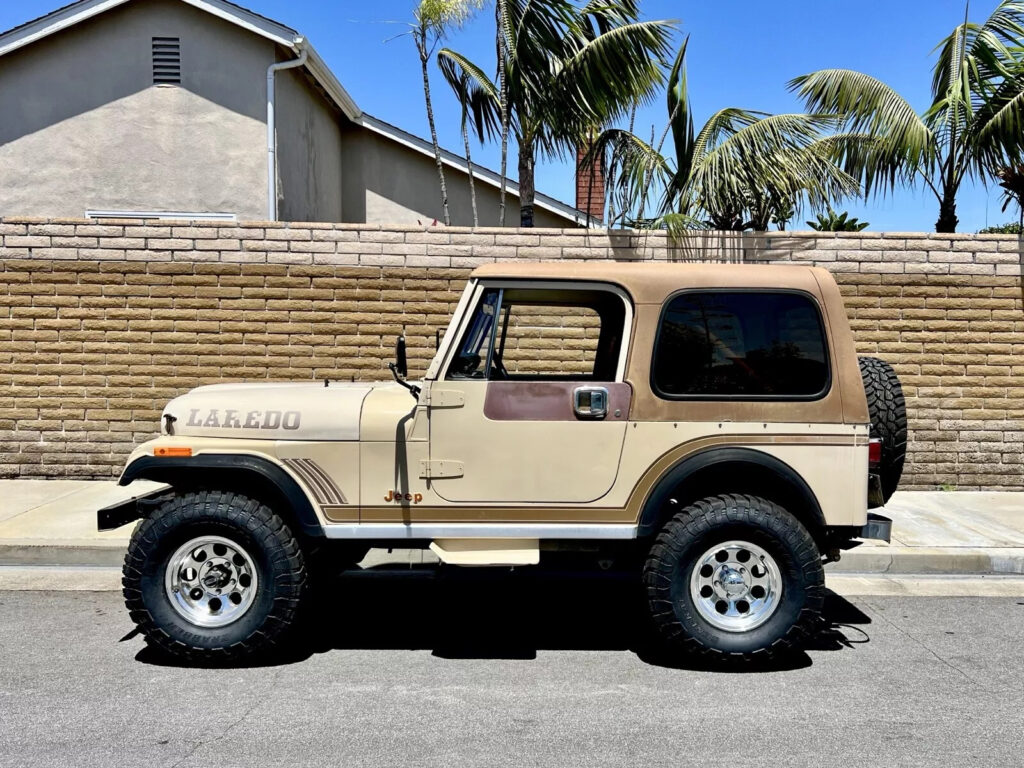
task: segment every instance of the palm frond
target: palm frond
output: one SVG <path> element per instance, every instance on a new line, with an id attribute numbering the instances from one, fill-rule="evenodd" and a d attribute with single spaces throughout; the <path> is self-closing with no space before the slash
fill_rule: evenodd
<path id="1" fill-rule="evenodd" d="M 860 191 L 857 179 L 836 166 L 826 147 L 819 144 L 822 132 L 836 124 L 835 117 L 803 114 L 768 115 L 742 127 L 708 150 L 694 166 L 689 182 L 699 206 L 715 220 L 735 220 L 745 210 L 751 211 L 762 226 L 766 226 L 772 209 L 783 203 L 805 202 L 810 205 L 818 205 Z"/>
<path id="2" fill-rule="evenodd" d="M 936 137 L 932 130 L 903 98 L 890 87 L 874 78 L 854 70 L 823 70 L 796 78 L 788 85 L 803 98 L 809 112 L 834 114 L 844 119 L 844 134 L 855 136 L 869 135 L 876 139 L 869 145 L 875 154 L 868 158 L 863 153 L 866 145 L 851 153 L 851 157 L 859 157 L 865 166 L 874 172 L 858 174 L 857 164 L 847 164 L 846 170 L 855 176 L 860 175 L 865 195 L 893 189 L 898 180 L 906 178 L 907 169 L 927 171 L 932 167 L 936 156 Z"/>
<path id="3" fill-rule="evenodd" d="M 1024 156 L 1024 61 L 1018 67 L 1018 71 L 1006 78 L 977 112 L 973 141 L 974 172 L 980 175 L 988 170 L 1014 164 Z"/>
<path id="4" fill-rule="evenodd" d="M 670 70 L 666 92 L 669 127 L 672 132 L 678 171 L 680 175 L 688 176 L 692 162 L 694 147 L 694 122 L 688 95 L 688 84 L 685 58 L 689 42 L 689 35 L 684 40 Z"/>
<path id="5" fill-rule="evenodd" d="M 475 134 L 481 142 L 495 137 L 500 134 L 500 95 L 496 86 L 480 68 L 461 54 L 446 48 L 437 52 L 437 64 L 444 78 L 455 94 L 462 108 L 462 126 L 471 118 Z"/>
<path id="6" fill-rule="evenodd" d="M 565 106 L 595 122 L 603 122 L 621 115 L 634 104 L 648 102 L 653 95 L 654 88 L 662 82 L 664 75 L 661 64 L 667 55 L 674 23 L 666 21 L 645 21 L 618 26 L 593 39 L 580 38 L 569 42 L 571 52 L 563 61 L 554 78 L 554 88 Z"/>

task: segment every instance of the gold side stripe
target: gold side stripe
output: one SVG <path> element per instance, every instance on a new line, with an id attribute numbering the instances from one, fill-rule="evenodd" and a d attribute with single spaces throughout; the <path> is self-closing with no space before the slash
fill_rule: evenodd
<path id="1" fill-rule="evenodd" d="M 306 460 L 307 466 L 310 472 L 320 479 L 329 491 L 329 502 L 336 504 L 349 504 L 343 493 L 326 472 L 318 463 L 312 460 Z"/>
<path id="2" fill-rule="evenodd" d="M 347 504 L 347 500 L 338 488 L 330 479 L 319 465 L 309 459 L 284 459 L 284 463 L 296 473 L 310 488 L 318 504 L 322 506 L 332 504 Z"/>
<path id="3" fill-rule="evenodd" d="M 304 460 L 298 459 L 285 459 L 286 465 L 290 467 L 311 490 L 317 503 L 323 505 L 326 501 L 326 495 L 323 488 L 310 475 L 305 465 Z"/>
<path id="4" fill-rule="evenodd" d="M 600 507 L 587 505 L 531 506 L 520 504 L 485 506 L 453 503 L 449 506 L 426 506 L 407 504 L 360 506 L 358 520 L 363 523 L 412 522 L 526 522 L 548 523 L 571 522 L 636 523 L 647 497 L 664 473 L 682 459 L 706 448 L 722 444 L 740 447 L 749 445 L 862 447 L 867 445 L 867 438 L 863 436 L 784 434 L 732 434 L 695 438 L 672 448 L 653 462 L 636 483 L 625 507 Z M 324 514 L 331 522 L 347 522 L 353 519 L 351 510 L 323 507 Z"/>

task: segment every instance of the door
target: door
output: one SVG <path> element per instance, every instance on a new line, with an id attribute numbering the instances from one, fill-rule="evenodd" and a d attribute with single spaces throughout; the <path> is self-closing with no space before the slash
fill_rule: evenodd
<path id="1" fill-rule="evenodd" d="M 422 469 L 433 491 L 446 501 L 464 503 L 578 503 L 596 501 L 608 493 L 616 478 L 630 406 L 631 387 L 623 381 L 626 345 L 632 320 L 632 306 L 624 291 L 604 284 L 534 284 L 521 282 L 479 287 L 474 308 L 460 330 L 461 335 L 429 391 L 430 458 Z"/>

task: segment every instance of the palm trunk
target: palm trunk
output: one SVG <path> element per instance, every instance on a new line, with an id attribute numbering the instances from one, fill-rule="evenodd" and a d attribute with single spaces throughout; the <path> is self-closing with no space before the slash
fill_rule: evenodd
<path id="1" fill-rule="evenodd" d="M 501 135 L 501 151 L 499 217 L 499 226 L 505 226 L 506 193 L 507 189 L 507 167 L 508 145 L 510 128 L 509 124 L 508 95 L 506 64 L 506 41 L 504 32 L 505 6 L 505 0 L 497 0 L 496 5 L 497 21 L 496 25 L 497 41 L 497 53 L 499 72 Z"/>
<path id="2" fill-rule="evenodd" d="M 451 224 L 446 183 L 432 106 L 428 69 L 429 55 L 426 44 L 426 31 L 417 30 L 414 35 L 421 62 L 423 84 L 427 116 L 430 130 L 434 155 L 439 177 L 442 200 L 443 220 L 447 227 Z"/>
<path id="3" fill-rule="evenodd" d="M 608 174 L 606 181 L 607 221 L 606 227 L 609 231 L 614 228 L 617 212 L 615 206 L 616 202 L 615 197 L 615 188 L 617 169 L 616 150 L 613 149 L 611 160 L 609 163 Z"/>
<path id="4" fill-rule="evenodd" d="M 640 205 L 637 218 L 642 221 L 644 215 L 649 188 L 654 176 L 654 169 L 652 166 L 645 174 L 644 183 L 640 199 Z M 655 151 L 659 156 L 672 126 L 681 108 L 682 102 L 680 99 L 676 104 L 664 129 Z M 656 161 L 656 158 L 651 159 Z"/>
<path id="5" fill-rule="evenodd" d="M 935 225 L 937 233 L 955 233 L 958 222 L 956 214 L 956 198 L 955 193 L 945 191 L 940 202 L 940 210 L 939 217 Z"/>
<path id="6" fill-rule="evenodd" d="M 518 160 L 520 209 L 521 215 L 521 227 L 530 228 L 534 226 L 535 169 L 534 147 L 532 138 L 524 135 L 519 144 L 519 156 Z"/>
<path id="7" fill-rule="evenodd" d="M 468 172 L 473 222 L 474 227 L 479 226 L 477 203 L 475 192 L 475 185 L 471 155 L 471 150 L 468 130 L 466 121 L 467 117 L 464 112 L 462 123 L 462 128 Z"/>

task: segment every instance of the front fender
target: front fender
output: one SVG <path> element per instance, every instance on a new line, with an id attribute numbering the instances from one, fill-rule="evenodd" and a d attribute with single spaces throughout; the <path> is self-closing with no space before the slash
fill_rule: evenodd
<path id="1" fill-rule="evenodd" d="M 297 482 L 285 469 L 268 458 L 255 455 L 202 453 L 191 457 L 158 457 L 145 453 L 130 460 L 120 478 L 119 485 L 127 485 L 140 478 L 164 483 L 176 488 L 201 486 L 233 490 L 249 495 L 256 494 L 307 536 L 324 537 L 324 531 L 313 505 Z M 130 510 L 118 509 L 122 525 L 145 514 L 144 496 L 135 503 L 135 517 L 124 519 Z M 113 507 L 100 513 L 107 512 L 109 517 Z"/>

